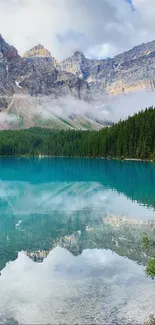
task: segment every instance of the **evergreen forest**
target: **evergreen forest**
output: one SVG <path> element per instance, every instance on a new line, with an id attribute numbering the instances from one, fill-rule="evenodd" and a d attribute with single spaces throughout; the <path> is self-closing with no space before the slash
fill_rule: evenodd
<path id="1" fill-rule="evenodd" d="M 3 156 L 34 156 L 38 155 L 57 156 L 64 156 L 68 157 L 72 156 L 81 157 L 93 157 L 116 158 L 128 158 L 148 160 L 155 160 L 155 108 L 151 107 L 132 116 L 125 120 L 104 128 L 99 131 L 95 131 L 69 130 L 65 131 L 61 130 L 56 130 L 41 128 L 35 128 L 16 130 L 6 130 L 0 131 L 0 155 Z"/>

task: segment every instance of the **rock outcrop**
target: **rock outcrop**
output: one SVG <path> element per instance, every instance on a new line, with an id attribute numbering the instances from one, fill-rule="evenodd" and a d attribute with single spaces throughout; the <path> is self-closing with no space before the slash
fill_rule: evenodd
<path id="1" fill-rule="evenodd" d="M 12 95 L 14 92 L 15 85 L 14 84 L 12 76 L 12 66 L 17 64 L 16 63 L 19 61 L 20 58 L 18 54 L 18 51 L 12 46 L 11 46 L 5 42 L 5 41 L 0 34 L 0 94 L 1 96 L 6 94 L 8 95 Z M 1 98 L 1 103 L 0 105 L 2 108 L 3 104 L 2 106 L 3 101 L 5 103 L 4 106 L 6 106 L 6 100 L 5 98 Z"/>
<path id="2" fill-rule="evenodd" d="M 49 57 L 49 58 L 51 57 L 51 53 L 46 49 L 45 49 L 43 45 L 39 44 L 38 45 L 32 48 L 24 54 L 24 57 L 28 58 L 37 57 Z"/>
<path id="3" fill-rule="evenodd" d="M 18 57 L 18 52 L 15 47 L 11 46 L 10 45 L 6 43 L 1 34 L 0 35 L 0 56 L 1 60 L 3 58 L 7 60 L 10 60 L 15 58 Z"/>
<path id="4" fill-rule="evenodd" d="M 51 54 L 47 49 L 45 49 L 43 45 L 40 44 L 32 48 L 24 54 L 24 58 L 28 59 L 32 61 L 36 60 L 37 62 L 37 59 L 40 63 L 46 61 L 44 62 L 48 62 L 54 66 L 56 68 L 60 68 L 60 66 L 58 62 Z"/>
<path id="5" fill-rule="evenodd" d="M 155 86 L 155 41 L 145 44 L 140 45 L 135 47 L 131 50 L 118 55 L 113 58 L 109 58 L 104 60 L 90 60 L 86 58 L 83 54 L 79 52 L 75 52 L 72 57 L 68 58 L 60 63 L 61 69 L 68 71 L 87 81 L 92 91 L 101 93 L 105 92 L 109 94 L 118 94 L 126 92 L 135 92 L 142 89 L 154 90 Z"/>

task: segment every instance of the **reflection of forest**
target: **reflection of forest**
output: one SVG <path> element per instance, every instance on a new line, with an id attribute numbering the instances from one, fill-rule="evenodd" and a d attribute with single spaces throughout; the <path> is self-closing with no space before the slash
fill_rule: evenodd
<path id="1" fill-rule="evenodd" d="M 31 183 L 31 184 L 51 182 L 100 182 L 106 187 L 116 189 L 118 192 L 123 193 L 132 200 L 135 200 L 145 205 L 155 207 L 155 165 L 150 163 L 128 161 L 124 162 L 119 161 L 98 159 L 54 158 L 45 158 L 41 160 L 27 158 L 23 159 L 11 158 L 0 159 L 0 168 L 1 172 L 0 179 L 6 181 L 10 179 L 13 181 L 26 181 Z"/>

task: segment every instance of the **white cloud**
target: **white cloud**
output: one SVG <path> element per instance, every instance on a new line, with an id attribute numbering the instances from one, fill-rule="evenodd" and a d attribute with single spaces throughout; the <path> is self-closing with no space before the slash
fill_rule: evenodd
<path id="1" fill-rule="evenodd" d="M 129 321 L 136 323 L 142 324 L 147 317 L 154 311 L 155 305 L 155 296 L 153 280 L 146 278 L 143 268 L 127 258 L 121 257 L 109 250 L 86 250 L 79 256 L 75 257 L 65 249 L 56 247 L 48 256 L 42 264 L 35 263 L 25 256 L 23 252 L 20 253 L 17 260 L 9 263 L 3 271 L 0 281 L 0 319 L 2 324 L 5 319 L 12 317 L 21 324 L 62 324 L 108 323 L 123 323 Z"/>
<path id="2" fill-rule="evenodd" d="M 137 220 L 153 220 L 155 214 L 153 208 L 149 208 L 129 199 L 124 194 L 116 193 L 118 192 L 107 188 L 97 182 L 90 183 L 86 182 L 74 182 L 66 183 L 60 182 L 46 183 L 39 185 L 35 185 L 25 182 L 20 182 L 20 187 L 18 182 L 15 183 L 11 182 L 1 182 L 0 199 L 5 200 L 8 204 L 4 210 L 3 208 L 2 214 L 8 214 L 12 210 L 13 214 L 18 218 L 22 217 L 23 222 L 26 215 L 37 214 L 43 215 L 47 213 L 52 215 L 53 212 L 58 211 L 67 217 L 73 215 L 77 211 L 88 211 L 89 215 L 97 218 L 114 215 Z M 13 188 L 17 188 L 14 191 Z"/>
<path id="3" fill-rule="evenodd" d="M 153 39 L 154 35 L 154 10 L 155 4 L 154 0 L 133 0 L 133 5 L 135 9 L 134 11 L 131 5 L 126 0 L 96 0 L 28 0 L 0 0 L 0 30 L 4 37 L 10 43 L 14 44 L 19 50 L 22 55 L 28 49 L 38 43 L 43 43 L 51 52 L 56 58 L 61 59 L 71 54 L 76 50 L 82 50 L 89 56 L 94 56 L 99 57 L 110 56 L 130 48 L 139 43 Z"/>
<path id="4" fill-rule="evenodd" d="M 138 10 L 142 18 L 143 22 L 144 23 L 145 23 L 149 26 L 153 24 L 155 26 L 154 14 L 155 6 L 155 1 L 153 0 L 133 0 L 133 4 L 136 9 L 137 10 Z"/>
<path id="5" fill-rule="evenodd" d="M 0 119 L 0 130 L 2 129 L 6 129 L 10 128 L 10 124 L 16 125 L 17 124 L 18 126 L 19 120 L 19 116 L 14 114 L 9 114 L 6 112 L 1 112 Z"/>

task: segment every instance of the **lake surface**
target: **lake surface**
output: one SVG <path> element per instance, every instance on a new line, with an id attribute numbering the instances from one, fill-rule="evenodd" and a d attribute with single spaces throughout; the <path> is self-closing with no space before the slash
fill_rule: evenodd
<path id="1" fill-rule="evenodd" d="M 142 242 L 142 238 L 144 234 L 152 236 L 155 231 L 155 165 L 147 163 L 111 161 L 101 159 L 51 158 L 36 159 L 28 158 L 0 158 L 0 268 L 1 272 L 0 281 L 0 323 L 39 324 L 104 324 L 142 324 L 144 319 L 155 312 L 155 280 L 150 279 L 145 276 L 145 268 L 147 261 Z"/>

